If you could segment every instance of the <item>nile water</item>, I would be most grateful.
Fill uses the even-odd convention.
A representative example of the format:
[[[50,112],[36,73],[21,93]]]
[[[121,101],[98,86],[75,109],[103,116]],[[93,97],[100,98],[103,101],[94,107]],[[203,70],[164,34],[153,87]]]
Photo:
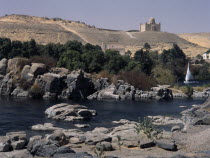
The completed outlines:
[[[169,102],[152,100],[130,101],[107,101],[91,101],[75,102],[64,100],[58,100],[54,101],[46,100],[33,100],[4,98],[0,98],[0,135],[3,135],[8,132],[15,131],[21,131],[32,132],[30,129],[32,125],[39,124],[48,123],[52,123],[59,127],[66,128],[75,128],[74,123],[70,122],[61,121],[57,121],[51,120],[46,118],[44,111],[49,107],[53,105],[58,103],[67,102],[71,104],[79,104],[84,105],[91,109],[97,110],[98,115],[91,120],[86,122],[74,122],[77,123],[88,123],[91,127],[85,130],[90,130],[96,127],[111,127],[115,125],[110,122],[122,119],[127,119],[137,121],[139,117],[142,117],[150,115],[161,115],[178,117],[180,116],[180,112],[190,107],[194,104],[199,104],[203,103],[206,99],[175,99]],[[181,108],[178,106],[186,106],[185,108]]]

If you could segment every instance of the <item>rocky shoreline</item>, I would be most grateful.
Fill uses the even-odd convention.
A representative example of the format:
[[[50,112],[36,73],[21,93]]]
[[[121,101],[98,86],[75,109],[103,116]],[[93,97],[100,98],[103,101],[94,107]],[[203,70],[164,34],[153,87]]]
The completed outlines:
[[[95,100],[93,99],[101,100],[105,99],[128,100],[151,99],[155,99],[162,100],[160,99],[169,100],[175,98],[186,98],[187,96],[183,93],[176,93],[172,94],[172,91],[166,87],[153,87],[150,91],[146,91],[140,90],[122,80],[118,80],[116,84],[110,84],[107,78],[93,79],[87,74],[80,70],[71,72],[64,68],[48,68],[45,64],[39,63],[32,63],[29,59],[19,58],[8,59],[2,59],[0,62],[0,96],[8,96],[18,98],[22,98],[37,97],[47,99],[55,98],[64,99],[74,99],[72,100],[84,99]],[[192,97],[199,98],[207,98],[209,94],[208,90],[203,92],[195,92]]]
[[[181,119],[163,116],[149,116],[138,122],[122,119],[118,121],[112,121],[116,126],[112,128],[97,127],[91,131],[85,131],[78,129],[65,129],[57,127],[50,123],[40,124],[32,126],[31,129],[38,131],[47,131],[50,133],[43,135],[38,135],[30,137],[23,131],[6,133],[6,136],[0,136],[0,157],[11,158],[39,158],[43,157],[62,158],[100,158],[104,157],[109,158],[122,158],[126,157],[131,158],[179,158],[183,157],[188,158],[210,157],[210,113],[208,109],[210,105],[210,98],[204,104],[196,106],[191,109],[182,112],[182,117]],[[90,119],[93,117],[97,117],[97,112],[81,105],[72,105],[64,103],[60,103],[46,109],[45,114],[49,119],[69,121],[73,123],[77,120],[75,126],[81,128],[81,129],[89,126],[86,124],[79,124],[78,120]],[[169,124],[173,126],[170,131],[160,130],[156,127]],[[184,128],[179,125],[184,124]]]

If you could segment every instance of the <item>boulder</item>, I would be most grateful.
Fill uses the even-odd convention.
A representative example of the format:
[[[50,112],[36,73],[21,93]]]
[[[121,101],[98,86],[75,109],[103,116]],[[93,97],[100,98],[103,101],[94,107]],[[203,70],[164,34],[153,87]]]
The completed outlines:
[[[50,73],[46,73],[46,74],[38,76],[35,81],[35,84],[39,85],[40,88],[44,90],[44,92],[56,93],[56,94],[61,92],[62,87],[61,86],[61,76],[57,74]]]
[[[91,79],[86,76],[83,71],[79,70],[80,71],[74,71],[69,74],[66,79],[67,89],[62,92],[61,96],[62,98],[79,99],[85,99],[91,94],[95,92],[94,85]]]
[[[94,86],[95,90],[99,91],[100,90],[107,88],[109,86],[108,79],[109,78],[101,78],[94,81]]]
[[[124,141],[123,142],[123,146],[128,147],[126,148],[130,148],[139,147],[140,141],[136,140],[126,140]]]
[[[69,141],[70,143],[71,144],[81,144],[85,142],[86,138],[85,136],[77,136],[75,137],[71,137]]]
[[[174,126],[171,128],[171,132],[178,131],[180,131],[181,127],[180,129],[180,126]]]
[[[0,62],[0,75],[6,75],[7,64],[8,60],[4,58],[4,60],[3,58]]]
[[[28,142],[26,134],[24,131],[21,131],[17,132],[11,132],[6,134],[7,138],[8,136],[11,141],[11,145],[13,150],[20,150],[25,148]]]
[[[9,59],[8,62],[7,69],[7,73],[11,72],[13,74],[19,74],[22,70],[25,65],[30,65],[30,63],[29,59],[23,58],[12,58],[14,59]]]
[[[56,154],[62,154],[71,153],[75,153],[75,151],[66,146],[61,146],[63,147],[59,147],[56,151]]]
[[[0,95],[10,95],[14,89],[15,88],[14,85],[13,81],[12,76],[9,72],[8,75],[7,73],[1,81],[0,84]]]
[[[50,131],[61,130],[61,128],[56,127],[51,123],[46,123],[42,125],[42,124],[33,125],[31,128],[32,130],[43,131]]]
[[[38,135],[36,136],[34,136],[29,139],[29,142],[27,146],[27,150],[32,153],[33,153],[32,150],[34,150],[34,144],[41,140],[42,138],[42,136]]]
[[[175,144],[176,143],[171,140],[165,139],[161,139],[163,140],[156,140],[155,142],[156,146],[165,150],[172,151],[177,151],[177,145]]]
[[[141,140],[140,143],[140,148],[144,149],[145,148],[150,148],[155,146],[155,145],[154,141],[150,140]]]
[[[91,94],[93,95],[88,96],[88,99],[92,100],[95,99],[101,100],[102,99],[114,99],[118,100],[120,99],[120,95],[116,94],[117,90],[115,85],[113,84],[111,85],[106,88],[96,92],[97,93]]]
[[[44,145],[42,145],[37,149],[36,154],[37,156],[46,157],[51,157],[55,154],[57,149],[59,149],[57,148],[59,147],[54,144],[48,144],[50,145],[46,144]]]
[[[93,114],[92,116],[92,112],[87,109],[82,109],[77,112],[79,115],[80,116],[84,118],[84,119],[88,119],[92,118]]]
[[[24,81],[32,84],[34,81],[34,75],[30,73],[30,70],[31,66],[29,65],[25,65],[22,70],[21,73],[21,79],[24,80]]]
[[[15,141],[11,143],[13,150],[20,150],[25,148],[27,143],[25,140],[17,140],[19,141]]]
[[[27,98],[29,96],[29,92],[24,90],[18,86],[13,90],[13,92],[11,94],[12,97],[20,97]]]
[[[112,151],[113,150],[112,145],[110,142],[100,142],[96,144],[96,149],[99,151]]]
[[[46,114],[48,115],[48,118],[50,118],[58,120],[72,121],[79,120],[83,120],[92,118],[93,114],[94,116],[96,112],[95,110],[88,110],[87,107],[80,105],[72,105],[65,103],[60,103],[62,104],[58,104],[51,107],[46,110],[45,113]]]
[[[64,76],[68,75],[70,71],[68,69],[64,68],[56,68],[58,67],[54,68],[51,69],[52,73],[58,74],[62,76]]]
[[[17,131],[19,132],[10,132],[5,135],[10,138],[11,141],[16,141],[23,140],[27,141],[27,139],[26,132],[22,131]]]
[[[107,142],[111,142],[112,140],[112,139],[109,135],[103,134],[94,134],[90,132],[87,132],[84,136],[86,137],[85,144],[91,145],[95,145],[99,142],[104,142],[102,141]]]
[[[59,144],[57,145],[62,146],[68,144],[69,141],[68,140],[65,134],[61,131],[55,131],[54,133],[46,137],[48,138],[45,139],[49,140],[55,144]]]
[[[42,63],[32,63],[32,65],[31,65],[29,73],[33,75],[35,79],[38,75],[44,75],[42,74],[46,73],[47,69],[46,70],[46,65]]]
[[[190,109],[186,110],[182,112],[181,111],[182,119],[185,125],[183,130],[187,130],[190,126],[199,125],[210,125],[210,112],[207,110],[201,108],[197,106],[198,107],[194,107]]]
[[[11,150],[11,142],[9,138],[10,137],[4,136],[0,136],[0,152],[6,152]]]
[[[91,126],[88,124],[75,124],[73,125],[79,128],[89,128]]]

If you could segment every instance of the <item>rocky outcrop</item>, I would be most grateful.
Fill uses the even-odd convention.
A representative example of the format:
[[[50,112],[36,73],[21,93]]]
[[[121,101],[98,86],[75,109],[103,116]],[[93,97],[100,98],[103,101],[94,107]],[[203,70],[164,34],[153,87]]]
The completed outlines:
[[[7,73],[1,81],[0,84],[0,95],[8,95],[8,96],[13,92],[14,88],[14,82],[11,74],[9,72],[8,75]]]
[[[95,92],[94,85],[91,79],[85,76],[84,72],[80,70],[78,71],[74,71],[69,74],[66,79],[65,82],[67,86],[67,88],[66,89],[62,91],[61,97],[63,98],[76,99],[85,99],[91,94]]]
[[[73,121],[80,120],[84,120],[91,119],[95,114],[96,116],[96,111],[87,109],[87,107],[79,105],[72,105],[65,103],[60,103],[62,104],[58,104],[51,107],[46,110],[45,113],[48,117],[49,118],[58,120]]]
[[[7,65],[8,60],[4,58],[4,60],[3,58],[0,62],[0,75],[6,75]]]
[[[38,75],[42,75],[47,72],[47,69],[45,64],[39,63],[32,63],[30,67],[30,65],[25,65],[23,68],[21,72],[21,79],[22,79],[27,82],[31,84],[33,84],[34,81]]]
[[[36,79],[34,84],[37,85],[39,85],[37,86],[45,92],[43,93],[47,93],[54,94],[55,96],[60,93],[61,93],[62,87],[61,80],[61,76],[57,74],[50,73],[46,73],[46,74],[38,76]]]

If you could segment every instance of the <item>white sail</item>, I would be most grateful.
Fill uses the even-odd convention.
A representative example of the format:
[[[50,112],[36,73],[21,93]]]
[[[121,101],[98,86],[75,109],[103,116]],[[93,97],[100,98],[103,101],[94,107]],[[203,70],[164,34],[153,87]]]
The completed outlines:
[[[189,81],[194,79],[190,71],[189,63],[188,62],[188,66],[187,73],[185,79],[185,81]]]

